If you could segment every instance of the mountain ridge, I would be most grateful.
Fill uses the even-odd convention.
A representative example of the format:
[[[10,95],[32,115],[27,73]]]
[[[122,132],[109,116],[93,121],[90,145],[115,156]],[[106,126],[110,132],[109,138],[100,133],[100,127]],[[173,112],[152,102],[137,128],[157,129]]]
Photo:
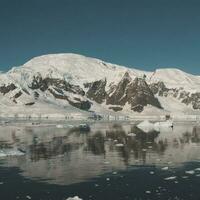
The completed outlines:
[[[32,109],[34,113],[35,109],[41,114],[48,113],[48,109],[43,111],[43,107],[48,108],[48,104],[60,109],[52,109],[52,114],[61,110],[63,114],[69,109],[87,116],[89,112],[107,113],[125,115],[134,115],[135,113],[144,114],[146,109],[151,108],[152,114],[156,114],[159,108],[161,113],[175,112],[188,113],[198,113],[200,109],[200,77],[192,75],[175,68],[158,69],[153,72],[148,72],[136,69],[113,64],[94,58],[89,58],[85,56],[74,54],[50,54],[36,57],[27,62],[23,65],[19,67],[15,67],[6,73],[0,73],[0,108],[5,114],[9,109],[11,113],[18,114],[20,109],[24,114],[24,107],[27,112]],[[170,105],[170,101],[175,104],[175,106]],[[169,102],[167,106],[167,99]]]

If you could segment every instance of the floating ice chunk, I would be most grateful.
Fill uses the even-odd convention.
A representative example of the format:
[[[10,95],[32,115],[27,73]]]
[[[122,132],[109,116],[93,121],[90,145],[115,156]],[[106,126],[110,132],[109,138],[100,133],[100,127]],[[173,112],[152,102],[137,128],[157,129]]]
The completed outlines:
[[[146,194],[151,194],[151,191],[145,191]]]
[[[148,150],[146,149],[142,149],[143,152],[146,152]]]
[[[200,177],[200,174],[195,175],[198,177]]]
[[[150,132],[148,131],[154,130],[154,124],[150,122],[147,120],[146,120],[142,122],[137,125],[137,127],[145,132]]]
[[[21,151],[12,149],[3,149],[5,150],[0,150],[0,157],[15,156],[21,156],[25,154]]]
[[[128,133],[127,136],[132,137],[136,136],[136,134],[134,133]]]
[[[156,127],[173,127],[173,122],[171,121],[165,121],[163,122],[157,122],[153,125]]]
[[[125,145],[121,143],[119,143],[115,145],[118,147],[123,147]]]
[[[63,128],[64,126],[60,124],[56,125],[57,128]]]
[[[162,170],[169,170],[169,167],[163,167]]]
[[[188,174],[192,175],[196,172],[193,170],[188,170],[190,171],[185,171],[186,174]]]
[[[196,168],[195,171],[200,171],[200,168]]]
[[[26,197],[27,199],[31,199],[31,198],[28,194]]]
[[[70,197],[65,200],[83,200],[77,196],[74,197]]]
[[[152,175],[156,173],[153,171],[150,172],[151,176]]]
[[[163,180],[172,180],[176,179],[176,176],[170,176],[172,177],[168,177]]]

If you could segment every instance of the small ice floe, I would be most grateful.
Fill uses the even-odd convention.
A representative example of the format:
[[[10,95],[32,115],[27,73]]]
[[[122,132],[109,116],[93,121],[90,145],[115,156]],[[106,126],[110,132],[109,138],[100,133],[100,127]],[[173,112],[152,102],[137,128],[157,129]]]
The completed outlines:
[[[145,191],[146,194],[151,194],[151,191]]]
[[[182,176],[183,179],[187,179],[189,177],[187,176]]]
[[[69,128],[73,128],[75,126],[70,124],[68,126]]]
[[[188,170],[190,171],[185,171],[186,174],[190,174],[191,175],[195,174],[195,171],[193,170]]]
[[[154,130],[154,124],[150,122],[147,120],[146,120],[142,122],[137,125],[138,128],[145,132],[150,132],[148,131]]]
[[[143,152],[146,152],[148,150],[146,149],[142,149]]]
[[[197,174],[196,177],[200,177],[200,174]]]
[[[64,126],[60,124],[56,125],[57,128],[63,128]]]
[[[173,182],[176,184],[178,184],[178,181]]]
[[[70,197],[65,200],[83,200],[77,196],[73,196],[75,197]]]
[[[172,177],[168,177],[163,180],[172,180],[176,179],[176,176],[170,176]]]
[[[110,181],[110,178],[106,178],[106,181]]]
[[[124,145],[125,144],[119,143],[114,146],[119,147],[123,147]]]
[[[154,127],[158,127],[163,128],[161,127],[165,128],[164,127],[168,128],[172,128],[173,126],[173,122],[169,120],[168,121],[158,122],[157,121],[154,125]]]
[[[104,164],[110,164],[110,162],[109,161],[105,161]]]
[[[137,135],[134,133],[128,133],[127,136],[131,137],[135,137]]]
[[[27,199],[31,199],[31,196],[27,195],[26,197]]]
[[[196,168],[195,171],[200,171],[200,168]]]
[[[169,170],[169,167],[166,166],[166,167],[161,168],[161,170],[165,170],[163,171]]]
[[[115,175],[118,173],[116,172],[111,173],[114,175]]]
[[[15,156],[21,156],[25,155],[25,153],[19,150],[11,149],[1,149],[0,152],[0,157]]]
[[[154,171],[150,171],[150,174],[153,175],[156,173]]]

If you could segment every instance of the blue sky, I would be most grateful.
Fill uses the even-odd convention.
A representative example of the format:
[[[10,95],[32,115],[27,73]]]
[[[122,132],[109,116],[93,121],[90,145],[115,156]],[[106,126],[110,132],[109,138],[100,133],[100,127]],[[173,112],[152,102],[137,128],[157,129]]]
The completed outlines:
[[[200,75],[200,13],[200,0],[88,0],[0,0],[0,70],[6,71],[13,66],[21,65],[33,57],[38,56],[43,54],[71,52],[99,58],[114,63],[146,70],[152,70],[163,67],[176,67],[188,72]]]

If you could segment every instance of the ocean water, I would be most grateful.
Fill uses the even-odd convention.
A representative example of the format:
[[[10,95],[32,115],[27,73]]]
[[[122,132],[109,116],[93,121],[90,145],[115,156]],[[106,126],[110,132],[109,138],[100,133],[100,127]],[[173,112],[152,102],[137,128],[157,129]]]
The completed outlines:
[[[164,128],[145,132],[139,129],[132,124],[128,123],[92,123],[89,130],[84,130],[74,127],[69,124],[62,126],[33,126],[29,125],[1,126],[0,129],[0,199],[5,200],[23,199],[44,200],[64,200],[70,197],[78,196],[84,200],[140,200],[147,199],[151,200],[160,199],[179,200],[177,199],[190,200],[200,200],[200,127],[190,124],[175,124],[174,128]]]

